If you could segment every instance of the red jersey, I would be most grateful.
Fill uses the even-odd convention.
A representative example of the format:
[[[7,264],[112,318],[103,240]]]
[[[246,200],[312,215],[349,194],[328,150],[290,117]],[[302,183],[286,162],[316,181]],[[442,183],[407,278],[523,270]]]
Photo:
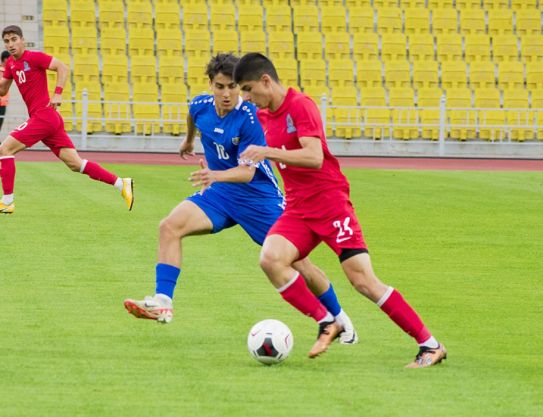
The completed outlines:
[[[284,101],[276,111],[272,112],[267,109],[259,109],[257,114],[264,130],[268,146],[290,150],[301,149],[299,137],[313,137],[321,142],[324,158],[322,167],[318,169],[285,165],[281,163],[276,164],[283,179],[286,195],[287,209],[301,207],[317,209],[316,205],[321,198],[323,192],[335,191],[340,192],[348,199],[349,185],[347,180],[341,171],[338,160],[330,153],[327,144],[320,113],[315,103],[306,95],[289,87]],[[318,200],[309,201],[317,195]]]
[[[11,55],[5,63],[5,69],[2,76],[7,79],[14,79],[26,105],[30,116],[32,116],[37,111],[48,106],[50,99],[47,83],[46,71],[50,64],[53,57],[42,52],[25,50],[22,56],[16,60]]]

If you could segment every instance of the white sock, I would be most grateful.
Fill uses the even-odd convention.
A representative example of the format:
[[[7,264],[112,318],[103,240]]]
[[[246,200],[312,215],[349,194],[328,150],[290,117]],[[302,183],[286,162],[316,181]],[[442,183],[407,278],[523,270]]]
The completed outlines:
[[[327,312],[326,316],[318,322],[319,324],[325,322],[333,322],[334,320],[334,316],[329,312]]]
[[[439,346],[439,344],[437,340],[432,336],[431,337],[422,343],[419,344],[419,346],[423,346],[431,348],[438,348]]]
[[[123,182],[122,178],[118,177],[116,181],[115,182],[114,187],[120,191],[122,191],[123,187]]]
[[[2,203],[6,205],[9,205],[13,203],[14,199],[14,194],[6,194],[8,195],[3,195],[2,199]]]
[[[344,322],[343,318],[347,315],[346,314],[341,308],[341,310],[339,314],[335,316],[336,321],[341,325],[344,326]]]

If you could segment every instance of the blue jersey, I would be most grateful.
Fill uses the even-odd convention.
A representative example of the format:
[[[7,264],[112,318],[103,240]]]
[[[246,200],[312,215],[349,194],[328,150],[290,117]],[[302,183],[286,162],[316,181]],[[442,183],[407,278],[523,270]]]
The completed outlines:
[[[266,146],[264,133],[256,115],[256,109],[254,105],[244,101],[240,98],[235,108],[222,118],[217,113],[213,96],[209,95],[201,95],[194,98],[189,105],[189,112],[196,126],[201,133],[201,139],[209,170],[226,170],[238,166],[239,155],[250,145]],[[252,182],[246,183],[215,183],[210,187],[221,193],[226,193],[233,199],[246,201],[255,198],[282,198],[282,193],[269,161],[264,161],[257,166]]]

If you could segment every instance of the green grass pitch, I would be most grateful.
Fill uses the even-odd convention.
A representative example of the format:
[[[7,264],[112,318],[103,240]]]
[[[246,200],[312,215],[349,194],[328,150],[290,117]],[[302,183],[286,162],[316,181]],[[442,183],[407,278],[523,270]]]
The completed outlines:
[[[316,325],[281,300],[258,267],[259,248],[237,227],[214,236],[194,237],[185,239],[183,272],[176,291],[174,321],[166,326],[133,318],[122,307],[123,298],[139,298],[154,291],[154,270],[159,220],[193,190],[187,179],[192,167],[109,165],[115,172],[136,178],[136,204],[130,214],[115,190],[71,173],[60,163],[19,163],[16,186],[17,210],[13,216],[0,216],[0,298],[0,416],[13,417],[140,417],[213,417],[325,417],[376,416],[524,417],[543,415],[543,172],[491,172],[368,170],[345,169],[377,274],[385,282],[399,289],[449,351],[449,359],[439,366],[423,370],[404,370],[418,348],[374,305],[357,294],[342,275],[336,257],[322,244],[311,258],[329,274],[344,307],[359,330],[360,344],[353,346],[333,345],[323,357],[311,361],[306,355],[316,336]],[[253,360],[246,349],[246,336],[252,324],[268,317],[284,321],[294,333],[294,348],[289,358],[279,366],[265,367]]]

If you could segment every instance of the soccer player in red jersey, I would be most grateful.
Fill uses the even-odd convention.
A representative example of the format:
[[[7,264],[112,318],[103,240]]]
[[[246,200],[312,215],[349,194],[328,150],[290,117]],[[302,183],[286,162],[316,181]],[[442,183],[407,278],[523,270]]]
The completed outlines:
[[[130,211],[133,204],[133,180],[129,178],[121,178],[106,170],[96,163],[80,158],[71,140],[64,129],[64,121],[56,109],[62,102],[62,91],[69,74],[69,69],[64,63],[42,52],[26,50],[21,28],[12,24],[2,30],[2,37],[5,47],[11,55],[7,60],[0,83],[0,96],[5,95],[14,80],[20,91],[29,113],[29,119],[14,130],[0,145],[0,175],[2,183],[3,195],[0,205],[0,214],[12,214],[15,209],[14,200],[15,154],[41,141],[74,172],[81,172],[93,179],[112,185],[119,190]],[[57,72],[57,82],[53,97],[49,98],[46,71],[51,70]]]
[[[243,98],[254,103],[259,108],[258,115],[266,135],[267,147],[251,145],[240,155],[247,165],[255,164],[265,159],[275,161],[283,179],[287,203],[285,211],[268,233],[262,248],[260,265],[273,282],[288,282],[295,274],[291,263],[307,256],[323,240],[338,256],[345,274],[359,292],[374,302],[405,332],[414,338],[420,346],[414,361],[408,364],[409,368],[427,367],[438,363],[446,358],[446,349],[432,335],[414,310],[396,289],[382,283],[374,273],[365,241],[350,198],[349,183],[341,171],[338,161],[328,150],[322,122],[317,106],[309,97],[291,88],[285,89],[281,84],[273,63],[264,54],[250,53],[242,57],[235,69],[234,76],[235,82],[240,85]]]

